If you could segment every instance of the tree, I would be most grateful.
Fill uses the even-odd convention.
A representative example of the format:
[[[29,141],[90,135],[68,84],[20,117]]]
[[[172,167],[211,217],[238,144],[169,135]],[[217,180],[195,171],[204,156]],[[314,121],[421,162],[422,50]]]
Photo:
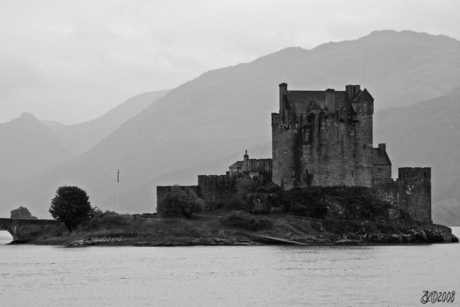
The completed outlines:
[[[97,209],[91,207],[87,193],[79,187],[73,186],[60,186],[56,192],[56,196],[52,199],[49,211],[54,219],[64,222],[70,232],[76,228],[79,224],[92,218]]]
[[[243,177],[238,179],[237,178],[236,187],[239,195],[240,195],[245,199],[246,199],[248,194],[255,193],[260,186],[260,184],[254,180],[248,177]]]
[[[186,190],[182,190],[179,186],[173,186],[170,192],[166,193],[159,202],[157,206],[157,212],[162,215],[171,217],[178,216],[185,216],[188,220],[192,214],[201,212],[204,206],[204,200],[198,197],[192,189],[188,188]]]
[[[34,216],[33,216],[27,208],[21,206],[17,209],[11,210],[11,218],[14,219],[38,219]]]

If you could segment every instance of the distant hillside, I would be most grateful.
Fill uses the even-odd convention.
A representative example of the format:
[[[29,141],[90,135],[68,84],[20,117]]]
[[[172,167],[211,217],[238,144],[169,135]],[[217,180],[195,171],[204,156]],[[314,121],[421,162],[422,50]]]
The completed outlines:
[[[375,116],[374,127],[374,137],[375,143],[386,142],[388,151],[394,167],[394,176],[397,177],[397,167],[406,166],[427,166],[432,167],[433,206],[433,218],[435,222],[443,223],[450,225],[455,222],[460,226],[460,101],[460,87],[457,87],[448,94],[443,96],[412,105],[400,108],[391,108],[380,111]]]
[[[58,137],[50,131],[38,120],[31,113],[23,113],[20,117],[9,122],[0,124],[0,182],[10,181],[14,177],[25,177],[55,166],[72,157],[71,153],[62,146]]]
[[[169,90],[162,90],[164,91],[147,92],[133,97],[98,118],[85,122],[67,126],[63,125],[59,127],[56,122],[48,121],[44,124],[57,134],[68,149],[75,155],[79,154],[90,149],[104,138],[114,131],[127,120],[137,115],[151,104],[157,99],[165,95]]]
[[[313,89],[324,90],[328,88],[343,89],[346,84],[360,84],[369,90],[376,100],[376,108],[407,105],[444,94],[460,83],[460,42],[451,38],[412,32],[379,31],[357,40],[325,44],[311,50],[289,48],[260,58],[250,63],[210,71],[172,90],[138,115],[129,120],[91,149],[54,170],[43,174],[31,181],[24,183],[23,193],[12,191],[3,196],[4,203],[29,205],[35,214],[46,214],[46,209],[53,193],[60,184],[76,184],[87,190],[94,204],[105,209],[115,209],[117,188],[120,192],[120,203],[124,211],[135,212],[152,211],[155,201],[155,184],[165,184],[155,179],[167,174],[220,159],[258,144],[265,144],[271,140],[270,112],[278,112],[278,83],[287,82],[290,89]],[[116,170],[120,168],[121,182],[116,184]],[[270,157],[271,151],[269,146],[263,156]],[[179,172],[176,179],[178,183],[184,183]],[[390,149],[394,148],[388,138],[384,138]],[[222,174],[228,166],[227,162],[221,166]],[[414,142],[408,138],[407,143]]]
[[[56,133],[61,131],[68,126],[64,124],[56,121],[50,120],[41,120],[41,122],[43,125],[54,133]]]

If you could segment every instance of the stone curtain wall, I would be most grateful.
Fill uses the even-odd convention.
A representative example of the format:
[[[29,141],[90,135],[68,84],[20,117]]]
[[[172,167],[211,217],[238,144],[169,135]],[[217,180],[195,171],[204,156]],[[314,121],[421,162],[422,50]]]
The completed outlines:
[[[209,203],[218,203],[227,200],[237,193],[236,184],[238,177],[223,175],[198,175],[198,186],[178,186],[185,191],[188,187],[189,188],[193,189],[197,196],[203,199]],[[157,204],[165,194],[171,191],[172,186],[157,186]]]
[[[237,193],[236,185],[238,177],[233,176],[221,175],[199,175],[198,178],[198,185],[201,190],[201,197],[205,200],[210,203],[218,203],[227,200]]]

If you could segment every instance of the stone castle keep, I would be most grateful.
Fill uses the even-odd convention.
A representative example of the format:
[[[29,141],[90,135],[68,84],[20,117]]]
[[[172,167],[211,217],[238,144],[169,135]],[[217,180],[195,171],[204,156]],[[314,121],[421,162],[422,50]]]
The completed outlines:
[[[263,183],[273,182],[286,190],[311,186],[359,186],[371,188],[379,198],[394,204],[409,213],[414,219],[424,223],[431,223],[431,168],[399,168],[397,180],[392,179],[391,174],[392,166],[384,144],[379,144],[377,148],[373,148],[373,125],[374,99],[366,89],[361,90],[360,85],[347,85],[344,91],[337,91],[330,89],[323,91],[289,91],[286,82],[279,85],[279,113],[272,113],[272,159],[250,159],[246,152],[243,161],[239,161],[230,166],[226,175],[216,176],[198,176],[198,186],[191,187],[206,201],[215,202],[230,196],[236,192],[236,180],[244,175]],[[159,200],[171,187],[157,187],[157,196]]]

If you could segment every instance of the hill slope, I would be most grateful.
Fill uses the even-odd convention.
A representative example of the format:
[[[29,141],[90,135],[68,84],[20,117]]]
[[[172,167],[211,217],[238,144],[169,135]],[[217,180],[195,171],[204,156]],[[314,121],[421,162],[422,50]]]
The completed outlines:
[[[406,31],[401,32],[381,31],[357,40],[323,45],[311,50],[292,47],[258,59],[253,62],[211,71],[170,91],[156,103],[128,121],[90,150],[64,164],[56,170],[46,173],[25,184],[26,194],[10,193],[5,196],[9,204],[33,204],[37,209],[39,215],[45,212],[53,192],[61,184],[76,184],[87,190],[95,205],[112,210],[116,208],[116,196],[119,190],[121,207],[130,212],[151,211],[155,201],[154,184],[164,184],[153,180],[164,174],[222,158],[234,152],[240,152],[254,145],[265,143],[271,139],[270,112],[277,112],[278,100],[278,83],[288,82],[290,89],[319,89],[334,88],[341,91],[347,83],[360,84],[371,92],[375,99],[377,109],[397,105],[405,105],[443,94],[460,83],[457,77],[460,73],[460,42],[450,38]],[[116,184],[116,170],[120,168],[121,182]],[[185,183],[179,176],[177,172],[177,183]],[[263,157],[271,157],[269,148]],[[227,165],[222,165],[222,173],[227,169]]]
[[[54,123],[47,122],[46,124],[50,129],[54,130],[71,152],[77,155],[88,150],[114,131],[125,121],[137,115],[157,99],[165,95],[168,90],[162,90],[164,91],[147,92],[133,97],[98,118],[82,123],[66,126],[59,127]]]

